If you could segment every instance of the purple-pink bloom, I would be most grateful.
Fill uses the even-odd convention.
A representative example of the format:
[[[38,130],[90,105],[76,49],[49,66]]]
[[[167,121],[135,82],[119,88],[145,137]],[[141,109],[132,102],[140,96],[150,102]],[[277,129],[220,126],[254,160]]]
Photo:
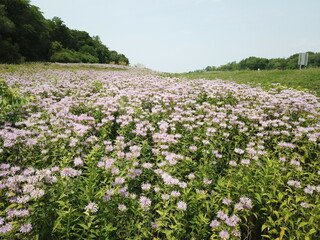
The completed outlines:
[[[151,205],[151,200],[148,198],[144,196],[141,196],[139,200],[140,206],[145,210],[149,210],[149,209]]]
[[[219,221],[215,219],[216,220],[212,220],[210,224],[211,229],[212,228],[216,228],[220,226],[220,222]]]
[[[120,185],[124,183],[125,181],[126,180],[122,177],[116,177],[114,183],[113,181],[113,185]]]
[[[65,168],[63,169],[62,169],[60,173],[62,177],[73,177],[81,175],[82,171],[73,169],[74,168]]]
[[[119,210],[122,211],[126,211],[127,209],[127,207],[123,204],[119,204],[118,207]]]
[[[237,224],[240,220],[240,218],[238,216],[234,215],[232,216],[231,217],[226,219],[225,222],[227,225],[233,227],[237,225]]]
[[[187,208],[187,204],[185,202],[181,201],[180,200],[177,204],[178,209],[183,210],[181,211],[185,211]]]
[[[224,220],[228,218],[228,215],[222,211],[218,211],[217,213],[217,217],[221,219],[222,220]]]
[[[82,166],[83,164],[83,162],[81,158],[80,157],[76,157],[74,160],[74,165],[77,166]]]
[[[225,198],[222,200],[222,203],[226,205],[230,205],[232,201],[231,199]]]
[[[22,225],[20,227],[20,232],[23,233],[27,233],[31,231],[32,229],[32,224],[30,223]]]
[[[98,211],[99,208],[95,202],[90,202],[85,208],[86,212],[90,213],[94,213]]]
[[[229,238],[229,234],[228,231],[224,230],[220,231],[219,235],[221,238],[222,239],[228,239]]]
[[[8,223],[0,227],[0,233],[4,234],[11,231],[13,227],[11,224]]]

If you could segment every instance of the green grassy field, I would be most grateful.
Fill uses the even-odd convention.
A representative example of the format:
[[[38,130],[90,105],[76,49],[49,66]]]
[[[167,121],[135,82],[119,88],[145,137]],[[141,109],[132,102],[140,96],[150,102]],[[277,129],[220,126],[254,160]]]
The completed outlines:
[[[308,68],[310,69],[294,70],[283,70],[261,71],[236,71],[224,72],[220,71],[206,72],[197,73],[195,72],[191,73],[173,74],[169,74],[170,76],[179,77],[185,77],[189,79],[195,79],[202,78],[211,80],[216,79],[220,79],[233,81],[233,82],[249,84],[256,86],[260,85],[264,88],[269,88],[272,84],[279,83],[283,86],[300,90],[309,91],[313,91],[318,96],[320,96],[320,68]]]
[[[69,70],[73,71],[84,70],[105,71],[125,71],[129,69],[125,66],[108,64],[76,64],[78,63],[72,64],[64,64],[45,62],[44,63],[38,62],[30,62],[32,63],[14,64],[0,64],[0,73],[3,72],[14,72],[21,71],[21,69],[25,69],[27,71],[35,71],[33,70],[37,68],[37,69],[54,70]]]

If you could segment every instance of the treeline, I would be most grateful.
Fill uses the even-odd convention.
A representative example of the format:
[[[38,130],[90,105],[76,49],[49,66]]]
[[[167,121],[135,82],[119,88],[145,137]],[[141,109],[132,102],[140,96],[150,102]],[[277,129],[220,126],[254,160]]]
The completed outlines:
[[[98,36],[91,37],[87,32],[77,30],[69,29],[60,18],[56,17],[50,20],[44,18],[38,7],[31,5],[29,0],[0,0],[0,63],[18,63],[26,61],[42,61],[88,63],[111,63],[128,65],[130,60],[124,55],[110,50],[103,44]]]
[[[295,54],[287,58],[275,58],[271,59],[255,57],[250,57],[242,60],[238,63],[234,61],[218,67],[212,66],[208,66],[204,69],[200,70],[196,70],[195,72],[218,71],[225,71],[248,70],[276,70],[295,69],[299,68],[298,63],[299,54]],[[320,67],[320,53],[309,52],[308,67]]]

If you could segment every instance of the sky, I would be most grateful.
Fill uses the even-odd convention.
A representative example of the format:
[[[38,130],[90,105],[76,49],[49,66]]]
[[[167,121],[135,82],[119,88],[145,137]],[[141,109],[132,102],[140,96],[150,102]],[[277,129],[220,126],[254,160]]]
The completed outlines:
[[[207,66],[218,66],[234,61],[238,61],[251,56],[269,58],[288,57],[296,53],[309,51],[320,52],[320,0],[314,0],[89,0],[30,0],[31,4],[37,6],[46,18],[60,17],[69,28],[88,32],[92,36],[99,36],[101,40],[110,50],[114,50],[128,57],[131,65],[140,64],[157,71],[166,72],[186,72],[198,69],[203,69]]]

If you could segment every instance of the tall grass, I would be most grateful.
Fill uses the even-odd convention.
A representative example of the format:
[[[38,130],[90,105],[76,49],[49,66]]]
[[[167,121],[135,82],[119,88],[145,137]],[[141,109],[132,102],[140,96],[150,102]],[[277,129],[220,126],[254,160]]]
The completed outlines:
[[[274,70],[270,71],[266,70],[258,71],[223,71],[201,72],[184,73],[178,74],[169,74],[170,76],[179,77],[185,77],[189,79],[196,79],[201,78],[210,80],[217,79],[229,80],[238,83],[248,83],[255,86],[260,85],[264,88],[270,88],[274,84],[278,83],[286,87],[293,88],[299,90],[310,91],[314,91],[319,97],[320,93],[320,68],[306,68],[308,69],[296,70]]]

